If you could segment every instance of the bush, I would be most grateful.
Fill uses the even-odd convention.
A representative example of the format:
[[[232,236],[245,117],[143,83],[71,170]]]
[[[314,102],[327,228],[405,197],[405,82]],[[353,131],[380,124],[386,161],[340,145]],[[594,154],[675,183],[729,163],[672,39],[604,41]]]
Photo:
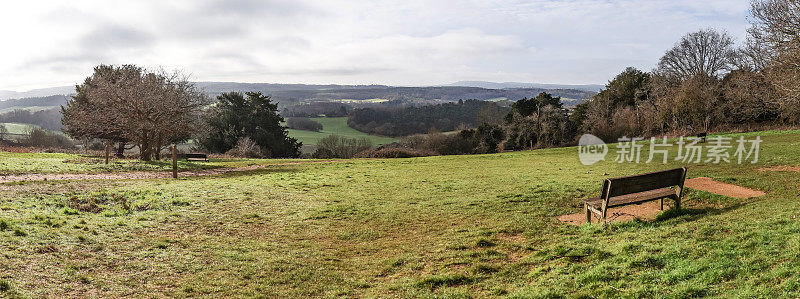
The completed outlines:
[[[335,135],[330,135],[318,141],[317,148],[314,154],[314,158],[352,158],[358,153],[369,150],[372,148],[371,142],[365,138],[348,138]]]
[[[288,128],[293,129],[312,131],[318,132],[323,130],[323,125],[320,123],[311,119],[307,118],[291,117],[293,118],[288,118],[287,123]]]
[[[28,132],[28,136],[19,141],[24,146],[43,148],[55,148],[70,149],[75,148],[75,144],[69,137],[50,131],[39,128],[33,128]]]
[[[473,152],[475,146],[470,139],[462,134],[454,134],[432,133],[431,134],[417,135],[411,136],[405,139],[404,144],[406,147],[425,152],[433,153],[437,155],[446,155],[469,154]]]
[[[237,145],[226,153],[227,154],[234,157],[255,158],[266,158],[270,155],[265,154],[263,150],[253,141],[247,137],[243,137],[238,140]]]

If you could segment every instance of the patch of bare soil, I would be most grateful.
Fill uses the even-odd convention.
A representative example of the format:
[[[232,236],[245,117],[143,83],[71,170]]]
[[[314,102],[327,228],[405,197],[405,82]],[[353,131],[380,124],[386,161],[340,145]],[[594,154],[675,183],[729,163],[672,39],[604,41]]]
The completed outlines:
[[[141,172],[118,172],[114,173],[82,174],[28,174],[0,176],[0,183],[4,183],[26,181],[69,180],[112,180],[135,179],[154,179],[171,178],[172,172]],[[231,172],[252,171],[272,166],[291,165],[313,163],[320,163],[335,162],[338,160],[327,160],[325,161],[301,161],[273,164],[266,164],[254,165],[243,167],[210,169],[206,170],[188,171],[179,172],[179,177],[204,176],[219,175]]]
[[[687,179],[684,186],[690,188],[709,192],[726,196],[738,198],[746,198],[757,197],[765,195],[765,192],[744,187],[725,183],[719,182],[707,177],[697,177],[699,178]]]
[[[800,166],[779,165],[775,166],[768,167],[760,168],[759,167],[759,171],[785,171],[796,172],[800,172]]]
[[[621,207],[609,208],[607,217],[609,223],[630,221],[636,219],[647,221],[652,221],[661,212],[660,208],[660,204],[658,200],[635,205],[630,205]],[[573,214],[558,216],[558,220],[563,223],[581,226],[586,222],[586,214],[582,212]],[[592,223],[601,223],[600,217],[593,213]],[[665,201],[665,209],[669,209],[667,203],[672,201]]]

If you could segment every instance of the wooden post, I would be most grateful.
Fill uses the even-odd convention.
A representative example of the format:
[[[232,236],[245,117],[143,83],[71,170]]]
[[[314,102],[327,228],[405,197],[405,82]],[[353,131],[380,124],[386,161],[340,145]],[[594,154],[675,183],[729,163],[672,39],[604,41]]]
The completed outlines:
[[[105,143],[105,164],[109,164],[109,157],[110,147],[110,143],[111,142],[107,141]]]
[[[177,155],[176,146],[174,145],[172,145],[172,159],[173,169],[172,174],[173,178],[178,178],[177,165]]]

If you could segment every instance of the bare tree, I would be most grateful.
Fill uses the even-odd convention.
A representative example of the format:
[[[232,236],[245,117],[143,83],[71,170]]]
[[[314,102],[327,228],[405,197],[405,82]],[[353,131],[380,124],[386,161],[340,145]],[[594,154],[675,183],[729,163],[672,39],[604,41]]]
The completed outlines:
[[[758,72],[765,70],[772,64],[775,59],[776,51],[765,40],[756,38],[752,35],[747,37],[744,45],[736,51],[733,61],[734,69]]]
[[[199,128],[202,109],[209,103],[209,99],[180,73],[149,72],[140,67],[130,65],[116,66],[101,65],[96,68],[94,74],[86,80],[84,84],[77,87],[78,94],[62,108],[65,132],[76,138],[96,138],[112,142],[133,142],[139,147],[141,160],[160,159],[160,151],[169,144],[186,140]]]
[[[773,84],[780,97],[778,103],[780,107],[780,120],[796,123],[800,123],[800,2],[793,0],[753,0],[751,4],[752,26],[749,31],[750,37],[764,45],[770,52],[770,65],[764,70],[769,82]]]
[[[752,26],[749,31],[750,35],[755,39],[769,43],[772,47],[779,48],[797,48],[798,41],[800,41],[800,3],[796,0],[751,0],[751,22]]]
[[[730,70],[735,53],[733,39],[725,32],[721,32],[711,29],[706,29],[684,35],[681,39],[672,49],[668,50],[658,63],[657,73],[683,81],[699,75],[704,75],[708,77],[717,78],[726,70]]]

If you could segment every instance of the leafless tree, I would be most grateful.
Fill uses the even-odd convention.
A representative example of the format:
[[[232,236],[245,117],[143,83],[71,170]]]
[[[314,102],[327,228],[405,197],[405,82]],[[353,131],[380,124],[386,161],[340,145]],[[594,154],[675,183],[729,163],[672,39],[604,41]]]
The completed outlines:
[[[699,75],[716,78],[720,76],[723,71],[730,70],[732,61],[735,54],[733,39],[725,32],[721,32],[711,29],[706,29],[684,35],[681,39],[672,49],[668,50],[658,63],[657,73],[669,77],[683,81]]]
[[[780,96],[780,120],[796,123],[800,123],[800,1],[792,0],[753,0],[751,4],[752,26],[749,31],[751,38],[765,45],[771,55],[769,67],[765,68],[765,73],[768,79],[775,87]]]
[[[95,73],[77,88],[77,95],[62,108],[64,115],[62,120],[66,132],[75,138],[96,138],[112,142],[132,142],[139,147],[141,160],[160,159],[160,151],[169,144],[186,140],[199,128],[202,109],[209,103],[209,99],[180,73],[168,74],[164,71],[150,72],[140,67],[131,65],[115,66],[102,65],[95,68]]]
[[[797,48],[800,37],[800,1],[794,0],[751,0],[751,20],[752,26],[749,31],[750,35],[755,39],[768,43],[775,48]]]

